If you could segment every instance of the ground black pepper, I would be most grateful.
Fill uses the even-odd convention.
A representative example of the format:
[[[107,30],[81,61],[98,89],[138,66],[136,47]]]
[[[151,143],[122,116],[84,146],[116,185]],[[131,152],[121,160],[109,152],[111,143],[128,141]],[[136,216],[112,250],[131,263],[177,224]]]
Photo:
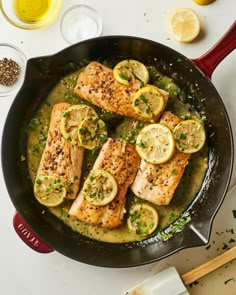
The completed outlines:
[[[20,66],[14,60],[6,58],[4,58],[0,60],[0,84],[6,86],[11,86],[18,80],[20,73]]]

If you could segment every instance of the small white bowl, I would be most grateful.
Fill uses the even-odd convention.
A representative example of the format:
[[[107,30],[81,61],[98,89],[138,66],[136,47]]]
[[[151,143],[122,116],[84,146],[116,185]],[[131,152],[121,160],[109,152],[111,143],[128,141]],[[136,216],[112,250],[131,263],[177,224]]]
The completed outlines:
[[[100,36],[102,33],[102,20],[96,10],[89,6],[85,5],[75,5],[66,10],[61,20],[61,29],[62,35],[65,41],[70,44],[73,44],[83,40],[91,38]]]
[[[25,71],[26,67],[27,59],[23,52],[20,49],[13,45],[5,43],[0,43],[0,60],[5,59],[3,58],[11,59],[16,62],[19,66],[20,68],[20,72],[19,77],[15,83],[13,85],[9,86],[5,86],[1,84],[0,85],[0,96],[8,96],[15,93],[21,86],[23,82],[25,75]]]

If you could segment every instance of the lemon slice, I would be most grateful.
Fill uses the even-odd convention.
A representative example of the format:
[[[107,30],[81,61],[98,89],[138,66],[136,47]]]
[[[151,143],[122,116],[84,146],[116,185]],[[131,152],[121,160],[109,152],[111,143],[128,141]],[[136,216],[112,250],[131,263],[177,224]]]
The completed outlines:
[[[78,129],[78,134],[79,144],[85,148],[91,150],[98,148],[107,140],[107,129],[105,124],[101,119],[94,117],[88,117],[81,121],[81,122]]]
[[[91,171],[85,182],[83,186],[82,193],[84,197],[87,201],[93,205],[99,206],[103,206],[111,202],[115,197],[117,193],[118,189],[118,187],[115,179],[112,174],[106,171],[102,170],[94,170],[92,171]]]
[[[175,127],[173,132],[174,138],[176,142],[176,146],[179,151],[186,153],[194,153],[200,150],[203,146],[205,142],[206,138],[206,136],[204,128],[202,124],[197,121],[193,120],[188,120],[180,122],[176,127]]]
[[[145,236],[151,234],[156,229],[158,225],[159,217],[157,212],[155,208],[145,203],[141,203],[143,204],[136,204],[132,205],[129,211],[129,215],[127,221],[128,228],[132,231],[139,235]]]
[[[47,175],[37,177],[34,186],[34,192],[35,196],[39,203],[46,206],[51,207],[57,206],[63,202],[66,196],[66,189],[63,183],[58,177],[50,175],[46,176]]]
[[[196,12],[193,10],[189,8],[178,8],[176,9],[170,13],[168,21],[169,25],[170,32],[171,32],[175,39],[181,42],[190,42],[196,38],[199,34],[201,25],[200,24],[200,20]]]
[[[79,145],[78,133],[78,129],[81,122],[87,117],[97,117],[97,114],[94,109],[86,105],[73,105],[66,110],[62,116],[60,127],[61,132],[64,138],[72,144],[75,145]]]
[[[146,67],[143,63],[140,62],[135,60],[128,59],[120,62],[114,67],[113,72],[114,78],[119,82],[125,85],[128,85],[131,80],[136,79],[142,81],[144,85],[145,84],[147,83],[149,79],[149,75],[148,71]]]
[[[163,110],[165,105],[165,101],[163,96],[162,94],[157,87],[153,86],[150,85],[142,88],[137,91],[134,95],[133,100],[133,107],[136,113],[138,114],[145,119],[150,119],[155,117],[159,115]]]
[[[175,149],[175,142],[172,133],[169,128],[161,124],[152,124],[148,125],[141,130],[137,137],[136,144],[136,149],[142,159],[149,163],[154,164],[159,164],[164,163],[170,160],[174,153]]]
[[[193,0],[196,4],[201,5],[207,5],[215,1],[213,0]]]

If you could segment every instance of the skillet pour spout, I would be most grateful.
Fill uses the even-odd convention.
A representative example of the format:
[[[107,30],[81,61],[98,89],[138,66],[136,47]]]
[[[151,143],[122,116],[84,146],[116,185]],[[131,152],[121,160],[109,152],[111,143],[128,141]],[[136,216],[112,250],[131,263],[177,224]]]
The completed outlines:
[[[30,59],[27,64],[25,80],[11,107],[5,123],[2,140],[2,164],[5,181],[10,197],[18,213],[14,219],[14,225],[18,233],[31,248],[43,252],[49,252],[53,249],[68,257],[88,264],[106,267],[128,267],[142,265],[159,260],[184,248],[204,245],[208,242],[214,217],[223,201],[229,185],[233,166],[233,140],[231,127],[228,115],[222,100],[209,78],[216,65],[235,48],[235,39],[236,27],[235,23],[216,47],[221,48],[220,57],[215,56],[217,50],[215,48],[207,53],[208,59],[213,54],[214,66],[208,65],[206,75],[201,71],[205,71],[204,63],[206,59],[202,58],[194,61],[200,66],[201,70],[190,60],[176,51],[159,43],[142,38],[126,36],[108,36],[95,38],[81,42],[65,49],[55,55]],[[90,239],[73,231],[44,208],[35,200],[27,163],[24,159],[26,155],[26,137],[25,128],[41,103],[62,77],[74,70],[70,65],[79,64],[84,60],[97,60],[101,58],[135,59],[145,63],[151,63],[162,65],[161,71],[167,75],[175,73],[175,79],[177,84],[194,89],[194,107],[207,118],[205,126],[207,134],[209,150],[209,158],[208,169],[200,189],[193,201],[188,207],[183,214],[191,214],[191,220],[182,231],[175,234],[171,239],[164,241],[156,235],[141,241],[126,243],[108,243]],[[27,224],[27,231],[18,230]],[[33,245],[36,238],[40,242]],[[228,44],[226,50],[223,44]]]

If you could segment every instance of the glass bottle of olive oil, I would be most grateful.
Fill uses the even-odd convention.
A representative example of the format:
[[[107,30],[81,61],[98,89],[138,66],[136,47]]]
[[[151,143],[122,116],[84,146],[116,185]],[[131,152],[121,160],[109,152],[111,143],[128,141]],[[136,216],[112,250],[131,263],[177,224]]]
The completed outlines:
[[[53,0],[14,0],[14,10],[17,17],[22,21],[26,23],[30,23],[37,22],[41,21],[48,13],[51,7],[52,1]]]

